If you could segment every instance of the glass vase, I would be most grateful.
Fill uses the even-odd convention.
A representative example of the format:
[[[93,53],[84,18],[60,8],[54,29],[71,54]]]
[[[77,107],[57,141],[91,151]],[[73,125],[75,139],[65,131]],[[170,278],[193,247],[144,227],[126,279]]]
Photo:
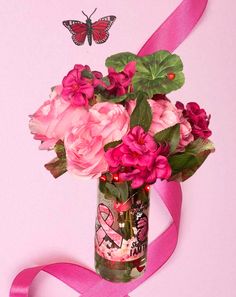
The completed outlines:
[[[95,266],[96,270],[103,278],[113,282],[128,282],[140,276],[144,273],[147,259],[148,228],[149,208],[149,194],[150,186],[146,185],[138,189],[132,189],[129,182],[119,182],[117,176],[115,179],[109,175],[105,175],[100,178],[98,186],[98,199],[95,236]]]

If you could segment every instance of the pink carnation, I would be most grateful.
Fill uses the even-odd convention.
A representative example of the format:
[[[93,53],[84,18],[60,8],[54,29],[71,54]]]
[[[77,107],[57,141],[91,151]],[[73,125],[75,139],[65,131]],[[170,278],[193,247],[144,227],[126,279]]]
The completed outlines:
[[[123,105],[105,102],[95,104],[89,111],[89,116],[86,123],[73,128],[71,132],[67,136],[65,140],[65,145],[67,157],[67,169],[71,172],[79,176],[99,177],[102,172],[107,171],[108,165],[105,156],[104,147],[107,143],[121,139],[126,134],[129,127],[129,116]]]
[[[141,186],[146,183],[154,183],[157,178],[166,179],[170,178],[171,172],[171,168],[166,157],[162,155],[162,147],[157,145],[153,139],[153,137],[144,131],[142,127],[138,126],[132,128],[128,134],[125,137],[124,135],[122,144],[115,148],[109,149],[106,153],[106,158],[109,165],[109,170],[112,172],[118,172],[121,180],[126,181],[132,181],[131,185],[133,189],[134,188],[142,187]]]
[[[29,127],[36,140],[41,140],[42,144],[40,145],[40,149],[52,149],[58,140],[63,140],[66,133],[75,125],[79,124],[85,120],[88,113],[84,108],[71,106],[72,105],[61,97],[61,93],[62,87],[58,86],[53,89],[51,95],[51,99],[46,101],[31,117],[31,119],[29,123]]]
[[[176,102],[176,107],[181,111],[182,111],[183,116],[191,125],[192,129],[192,133],[194,137],[194,139],[201,138],[206,138],[210,137],[212,133],[210,129],[209,128],[210,118],[207,114],[205,110],[201,108],[200,107],[196,102],[190,102],[186,105],[186,109],[184,106],[181,102]]]

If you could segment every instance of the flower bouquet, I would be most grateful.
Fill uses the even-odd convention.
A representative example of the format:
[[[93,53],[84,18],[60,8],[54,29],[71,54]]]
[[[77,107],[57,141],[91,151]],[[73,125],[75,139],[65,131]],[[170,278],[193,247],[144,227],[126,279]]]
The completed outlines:
[[[62,84],[52,88],[50,97],[30,118],[30,129],[35,139],[41,141],[40,149],[55,150],[56,157],[44,166],[56,178],[68,171],[80,177],[93,178],[98,178],[98,201],[95,238],[95,262],[96,270],[103,278],[116,282],[126,282],[138,277],[145,271],[147,248],[149,197],[150,187],[158,179],[170,181],[184,181],[194,174],[214,148],[212,142],[208,139],[211,135],[209,128],[210,117],[196,102],[191,102],[185,105],[180,102],[173,103],[167,98],[167,94],[182,87],[184,83],[183,65],[179,56],[166,51],[159,51],[151,55],[140,57],[128,52],[116,54],[106,59],[106,64],[109,73],[104,77],[99,71],[92,71],[89,66],[77,65],[64,77]]]

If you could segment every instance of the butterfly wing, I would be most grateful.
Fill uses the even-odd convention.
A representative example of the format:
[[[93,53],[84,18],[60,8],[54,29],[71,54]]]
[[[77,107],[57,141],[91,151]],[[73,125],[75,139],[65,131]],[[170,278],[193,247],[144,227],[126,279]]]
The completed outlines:
[[[97,44],[101,44],[105,42],[108,38],[109,36],[109,32],[108,32],[110,28],[116,19],[116,17],[114,16],[107,16],[100,19],[92,24],[92,35],[94,40]]]
[[[87,36],[87,24],[84,23],[76,20],[66,20],[68,21],[63,21],[63,25],[70,31],[72,35],[72,39],[73,41],[76,45],[80,45],[84,44],[86,36]]]

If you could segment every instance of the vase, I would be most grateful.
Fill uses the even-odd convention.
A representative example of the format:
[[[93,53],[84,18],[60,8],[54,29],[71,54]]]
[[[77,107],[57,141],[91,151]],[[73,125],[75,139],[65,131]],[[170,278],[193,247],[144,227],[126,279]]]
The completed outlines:
[[[149,208],[149,195],[150,185],[146,185],[137,189],[132,189],[129,182],[119,182],[118,177],[110,174],[106,174],[99,179],[98,188],[98,197],[97,212],[95,234],[95,266],[97,273],[101,275],[104,279],[114,282],[128,282],[141,276],[145,271],[147,259],[148,228]]]

